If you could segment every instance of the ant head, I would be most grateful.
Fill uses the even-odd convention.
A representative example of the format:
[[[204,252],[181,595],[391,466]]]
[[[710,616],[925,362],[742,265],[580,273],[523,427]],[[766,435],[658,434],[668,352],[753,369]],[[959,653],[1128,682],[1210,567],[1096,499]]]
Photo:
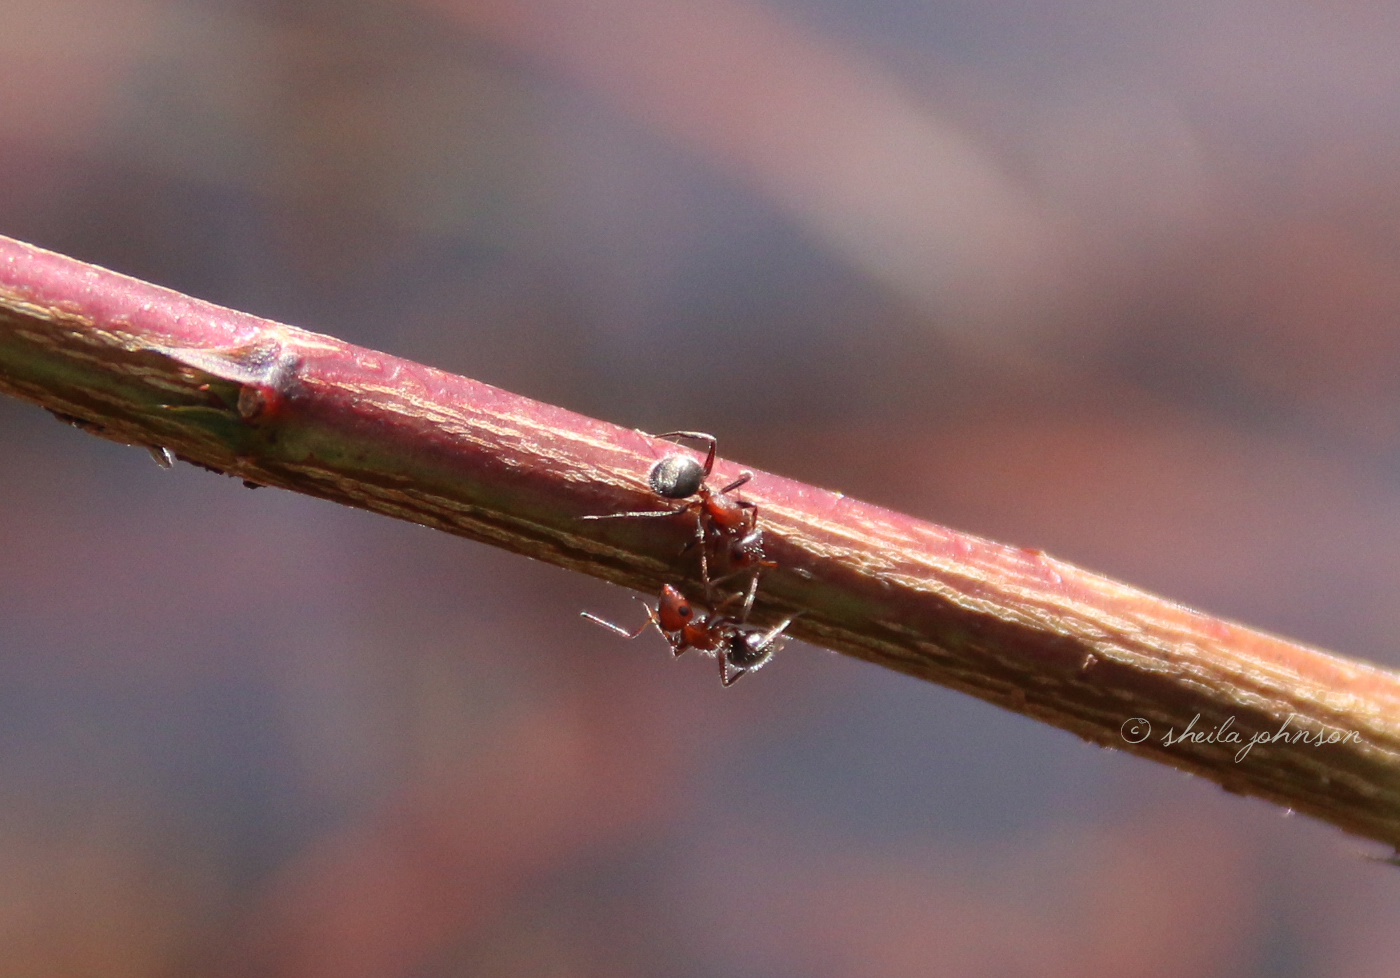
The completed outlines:
[[[707,475],[704,466],[689,455],[672,454],[662,459],[653,466],[648,477],[651,488],[661,497],[672,499],[683,499],[695,495],[700,489]]]
[[[730,549],[731,559],[747,563],[755,562],[762,559],[764,555],[763,532],[760,528],[755,530],[732,542]]]
[[[678,632],[695,616],[695,609],[678,589],[669,584],[663,586],[657,614],[660,627],[665,632]]]

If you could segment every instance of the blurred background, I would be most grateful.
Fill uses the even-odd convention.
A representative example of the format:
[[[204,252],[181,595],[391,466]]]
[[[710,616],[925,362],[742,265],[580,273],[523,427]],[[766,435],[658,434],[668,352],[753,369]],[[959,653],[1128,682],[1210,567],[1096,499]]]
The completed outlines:
[[[1012,544],[1037,548],[1209,611],[1348,654],[1400,667],[1400,3],[1218,0],[4,0],[0,5],[0,232],[236,308],[409,357],[631,427],[714,431],[726,456]],[[767,669],[724,691],[707,661],[672,660],[655,634],[628,644],[577,617],[582,608],[629,623],[639,610],[624,591],[424,529],[211,475],[92,438],[24,403],[0,402],[0,976],[650,976],[752,978],[970,976],[1400,976],[1400,874],[1368,843],[942,689],[794,643]]]

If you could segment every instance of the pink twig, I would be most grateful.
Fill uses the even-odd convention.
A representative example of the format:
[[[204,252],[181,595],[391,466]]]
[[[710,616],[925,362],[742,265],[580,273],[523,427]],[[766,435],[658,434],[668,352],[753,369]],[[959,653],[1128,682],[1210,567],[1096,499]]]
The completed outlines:
[[[217,472],[361,507],[493,544],[654,594],[667,582],[698,588],[694,553],[680,554],[695,527],[684,519],[581,520],[584,515],[659,508],[645,478],[654,461],[677,446],[414,363],[206,303],[0,237],[0,391],[32,401],[104,438],[162,449]],[[789,631],[830,648],[973,694],[1100,743],[1156,759],[1392,845],[1400,845],[1400,676],[1210,617],[1035,552],[997,544],[759,471],[743,491],[760,509],[766,552],[780,567],[764,574],[757,607],[760,620],[802,613]],[[714,466],[717,484],[736,478],[740,467],[722,459]],[[1162,734],[1192,727],[1199,736],[1165,743]]]

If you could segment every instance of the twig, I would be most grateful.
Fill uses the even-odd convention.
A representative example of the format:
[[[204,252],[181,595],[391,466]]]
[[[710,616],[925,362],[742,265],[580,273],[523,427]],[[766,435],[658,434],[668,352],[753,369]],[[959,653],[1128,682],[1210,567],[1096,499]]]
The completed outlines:
[[[694,526],[681,519],[584,521],[582,515],[659,508],[644,479],[653,462],[676,446],[412,362],[229,310],[0,237],[0,391],[31,401],[98,435],[149,448],[258,485],[277,486],[421,523],[655,594],[664,583],[696,583],[694,554],[681,555]],[[758,471],[744,494],[761,508],[767,554],[781,566],[764,575],[758,606],[761,619],[803,612],[790,631],[832,649],[964,691],[1078,734],[1207,777],[1234,792],[1257,795],[1393,846],[1400,845],[1400,676],[1216,619],[1034,552],[1000,545]],[[741,470],[722,459],[713,478],[727,482]]]

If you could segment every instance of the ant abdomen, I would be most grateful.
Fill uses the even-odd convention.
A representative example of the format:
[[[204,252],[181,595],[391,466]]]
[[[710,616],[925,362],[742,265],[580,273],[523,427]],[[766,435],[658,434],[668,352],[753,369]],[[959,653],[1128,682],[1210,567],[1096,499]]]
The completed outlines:
[[[766,663],[772,656],[775,650],[775,642],[771,640],[765,641],[765,636],[753,633],[735,632],[731,637],[726,651],[729,664],[738,669],[749,671],[757,668]]]
[[[692,457],[673,453],[656,462],[649,473],[648,480],[653,492],[662,497],[672,499],[686,499],[698,493],[707,475],[704,466]]]

